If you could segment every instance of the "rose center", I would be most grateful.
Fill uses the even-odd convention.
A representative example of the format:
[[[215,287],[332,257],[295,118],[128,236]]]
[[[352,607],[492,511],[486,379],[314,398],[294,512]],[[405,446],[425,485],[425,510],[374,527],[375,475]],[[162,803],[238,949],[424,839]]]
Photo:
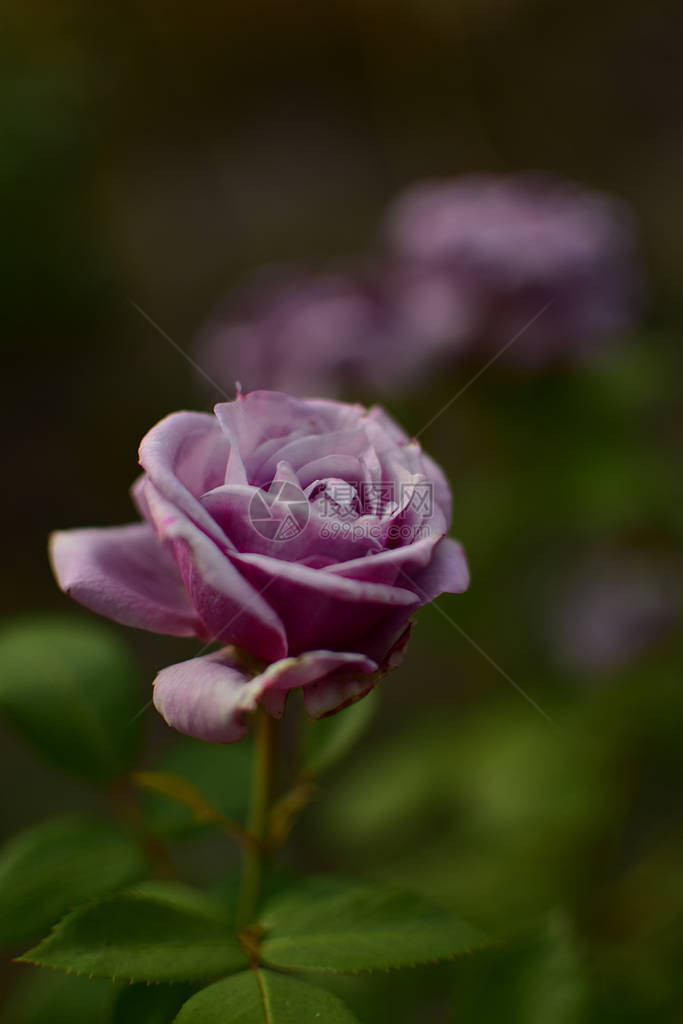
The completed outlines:
[[[308,496],[309,500],[317,509],[322,516],[332,516],[348,520],[356,520],[362,513],[362,505],[358,490],[354,484],[339,478],[327,478],[312,485]]]

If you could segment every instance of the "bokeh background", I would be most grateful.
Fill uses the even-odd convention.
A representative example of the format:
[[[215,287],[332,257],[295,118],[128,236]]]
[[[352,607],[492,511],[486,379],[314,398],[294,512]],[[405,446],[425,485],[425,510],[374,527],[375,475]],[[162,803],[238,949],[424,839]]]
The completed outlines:
[[[392,197],[415,180],[477,172],[547,171],[620,197],[634,208],[648,286],[643,316],[603,357],[527,371],[502,362],[490,368],[420,437],[453,482],[454,532],[467,546],[472,589],[421,612],[405,665],[382,686],[382,708],[368,735],[331,780],[297,831],[290,866],[352,871],[405,884],[457,910],[509,945],[455,965],[345,986],[364,1021],[674,1022],[681,1019],[681,805],[681,459],[683,435],[681,317],[683,147],[678,124],[679,22],[674,3],[398,0],[180,5],[134,1],[103,7],[74,0],[57,5],[32,1],[9,8],[2,31],[0,200],[5,228],[2,274],[5,481],[2,613],[8,623],[54,614],[79,624],[90,619],[57,591],[44,546],[50,529],[129,522],[138,440],[171,409],[209,407],[212,399],[183,355],[222,294],[264,265],[299,260],[311,265],[362,258]],[[1,829],[5,837],[47,815],[101,807],[101,795],[38,759],[8,730],[2,733]],[[218,797],[226,778],[239,808],[244,755],[213,753],[206,763],[147,710],[145,764],[169,758],[195,772]],[[382,399],[410,432],[418,432],[484,363],[482,357]],[[72,992],[46,995],[28,969],[6,965],[7,1021],[30,1021],[80,1020]],[[141,708],[156,669],[193,652],[192,644],[115,628],[138,663]],[[226,850],[204,834],[186,833],[172,854],[195,881],[213,884]],[[132,305],[152,317],[172,343]]]

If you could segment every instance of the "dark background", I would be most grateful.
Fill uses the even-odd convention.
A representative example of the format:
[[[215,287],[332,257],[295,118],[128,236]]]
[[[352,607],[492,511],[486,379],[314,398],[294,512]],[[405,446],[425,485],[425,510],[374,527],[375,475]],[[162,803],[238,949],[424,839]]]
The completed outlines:
[[[138,440],[155,421],[173,409],[209,405],[187,362],[130,304],[139,304],[184,351],[215,302],[250,270],[284,260],[324,261],[364,254],[392,195],[416,179],[475,171],[546,170],[619,195],[635,208],[648,284],[647,312],[614,357],[587,368],[556,368],[532,375],[504,368],[488,370],[420,440],[447,470],[455,495],[454,531],[469,552],[474,584],[465,597],[444,599],[443,608],[554,720],[550,725],[443,616],[425,609],[405,667],[384,685],[385,708],[372,733],[300,834],[301,859],[314,867],[350,867],[420,888],[496,931],[557,912],[575,940],[594,1019],[676,1021],[679,898],[680,648],[673,625],[649,649],[605,672],[581,671],[557,654],[554,622],[574,566],[642,557],[680,581],[681,497],[681,257],[680,27],[674,3],[448,2],[437,0],[216,4],[198,0],[190,6],[144,2],[110,5],[28,2],[9,9],[2,34],[0,201],[4,226],[2,287],[5,477],[2,610],[5,617],[54,611],[78,615],[52,581],[44,549],[50,529],[128,522]],[[93,802],[86,790],[61,780],[3,733],[1,824],[7,834],[47,812]],[[459,370],[387,405],[416,432],[473,372]],[[151,680],[156,669],[193,651],[192,645],[125,631]],[[166,729],[147,712],[152,747],[167,743]]]

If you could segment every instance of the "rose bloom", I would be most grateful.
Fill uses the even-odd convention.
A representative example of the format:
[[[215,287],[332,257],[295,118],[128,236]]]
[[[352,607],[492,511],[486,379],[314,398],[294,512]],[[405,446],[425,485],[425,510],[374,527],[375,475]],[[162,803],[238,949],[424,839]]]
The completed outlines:
[[[381,410],[320,399],[301,400],[279,392],[257,391],[216,406],[213,413],[172,413],[149,431],[140,445],[139,459],[144,472],[132,488],[142,522],[117,527],[56,532],[50,539],[51,562],[60,587],[88,608],[124,624],[222,645],[219,650],[161,670],[154,684],[154,703],[169,724],[184,733],[215,742],[232,742],[245,735],[244,714],[261,705],[276,718],[283,714],[287,691],[302,686],[307,710],[313,718],[332,713],[363,696],[400,657],[414,611],[443,592],[463,592],[468,586],[468,570],[461,546],[447,537],[451,516],[451,494],[441,469]]]
[[[361,391],[387,393],[413,383],[423,361],[413,342],[404,311],[394,306],[394,297],[385,286],[383,276],[364,272],[314,271],[284,267],[255,275],[250,283],[232,293],[199,332],[196,345],[197,361],[219,385],[229,388],[236,377],[246,389],[269,388],[296,394],[318,394],[330,397]]]
[[[421,290],[425,336],[429,337],[435,320],[449,310],[443,295],[445,282],[450,282],[457,314],[450,331],[455,356],[462,350],[461,309],[469,307],[472,345],[496,352],[549,303],[547,310],[511,346],[508,358],[531,365],[590,350],[598,340],[612,336],[630,325],[640,304],[643,283],[637,266],[635,233],[630,212],[620,201],[544,174],[521,174],[512,176],[474,175],[457,179],[425,181],[408,188],[391,206],[385,225],[388,258],[408,270],[420,271],[414,304],[417,310]],[[449,324],[440,326],[444,343],[448,341]]]

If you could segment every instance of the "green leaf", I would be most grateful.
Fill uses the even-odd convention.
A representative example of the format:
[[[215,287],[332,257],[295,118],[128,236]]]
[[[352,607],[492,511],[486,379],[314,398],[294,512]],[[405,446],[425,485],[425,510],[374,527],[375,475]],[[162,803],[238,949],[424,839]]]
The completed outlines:
[[[229,1021],[233,1024],[327,1024],[353,1024],[358,1020],[339,998],[331,993],[302,981],[265,970],[241,973],[213,984],[195,995],[185,1004],[177,1018],[177,1024],[224,1024]]]
[[[0,1016],[1,1024],[96,1024],[106,1024],[111,1018],[112,1005],[117,995],[117,988],[109,982],[98,980],[91,981],[87,979],[47,971],[27,970],[12,992]]]
[[[137,668],[126,647],[114,631],[97,623],[85,623],[51,617],[17,622],[0,630],[0,710],[18,733],[42,754],[64,768],[91,781],[106,782],[127,769],[138,746],[140,721],[135,719],[143,701]]]
[[[144,875],[145,866],[137,844],[130,838],[113,827],[94,820],[72,817],[45,821],[22,832],[9,840],[0,853],[0,945],[13,946],[40,938],[64,914],[85,901],[128,884]]]
[[[337,714],[315,721],[307,720],[303,737],[304,757],[304,770],[314,776],[320,776],[329,770],[345,756],[360,739],[369,727],[376,713],[379,703],[379,695],[376,689],[362,699]]]
[[[154,771],[182,776],[188,783],[199,790],[208,803],[229,819],[245,820],[250,789],[252,747],[248,739],[236,744],[211,744],[183,737],[174,743],[152,766]],[[198,821],[191,809],[162,795],[145,792],[142,801],[145,816],[152,828],[161,835],[176,838],[188,837],[208,826]]]
[[[174,883],[150,882],[126,892],[107,897],[78,909],[61,921],[50,936],[20,959],[27,962],[80,974],[133,981],[193,981],[239,970],[246,966],[247,959],[231,930],[231,924],[222,906],[202,892]]]
[[[193,994],[194,988],[189,985],[158,985],[134,984],[122,989],[115,1003],[112,1024],[172,1024],[182,1006]]]
[[[484,939],[474,928],[453,914],[430,904],[418,896],[375,885],[323,877],[310,880],[280,896],[266,908],[260,922],[266,933],[261,949],[264,962],[281,968],[347,972],[405,967],[449,958],[481,945]]]

